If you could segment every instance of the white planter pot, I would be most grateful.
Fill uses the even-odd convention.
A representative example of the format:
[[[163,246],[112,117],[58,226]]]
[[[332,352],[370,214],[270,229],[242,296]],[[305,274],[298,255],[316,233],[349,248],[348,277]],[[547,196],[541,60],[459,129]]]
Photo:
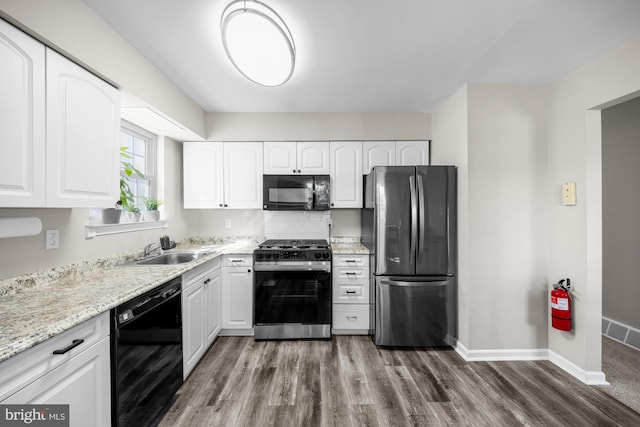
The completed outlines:
[[[122,210],[113,208],[102,209],[102,223],[105,224],[117,224],[120,222],[121,218]]]
[[[156,210],[152,211],[143,211],[142,214],[142,221],[159,221],[160,217],[160,212]]]

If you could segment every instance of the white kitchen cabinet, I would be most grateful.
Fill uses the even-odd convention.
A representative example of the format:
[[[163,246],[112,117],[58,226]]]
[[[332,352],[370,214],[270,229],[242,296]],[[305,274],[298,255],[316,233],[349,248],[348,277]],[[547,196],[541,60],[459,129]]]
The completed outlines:
[[[220,329],[220,259],[217,258],[188,272],[183,275],[182,307],[183,329],[183,375],[185,379],[197,364],[216,337]]]
[[[46,207],[113,207],[119,196],[120,92],[113,87],[51,49],[46,49],[47,72],[46,77]]]
[[[1,98],[0,103],[0,207],[41,207],[45,205],[45,46],[4,21],[0,19],[0,87]]]
[[[369,174],[374,166],[390,166],[396,164],[396,141],[363,141],[363,174]]]
[[[396,165],[429,165],[430,160],[429,157],[429,141],[396,141]]]
[[[221,335],[252,335],[253,331],[253,280],[252,255],[226,255],[223,257],[221,302],[222,310],[222,326]]]
[[[224,183],[225,207],[236,209],[262,209],[262,196],[263,188],[262,184],[263,166],[263,144],[260,142],[224,142]]]
[[[331,141],[330,146],[330,169],[331,185],[330,190],[331,204],[331,208],[362,208],[363,179],[362,172],[362,142],[358,141]]]
[[[370,284],[369,259],[368,255],[352,254],[333,255],[332,266],[333,321],[332,330],[333,334],[367,334],[370,327]]]
[[[183,173],[184,205],[185,209],[262,209],[262,188],[263,160],[262,143],[258,142],[183,142]]]
[[[287,141],[280,142],[272,141],[266,141],[264,144],[264,174],[281,174],[286,175],[295,174],[312,175],[329,174],[330,169],[329,164],[329,142],[325,141],[307,141],[303,142]]]
[[[111,426],[110,385],[109,313],[105,312],[99,316],[81,324],[9,359],[0,364],[0,403],[5,404],[69,404],[70,426],[75,427],[90,425],[95,426]],[[53,350],[62,350],[69,346],[75,340],[84,340],[61,354],[53,354]]]
[[[224,207],[224,175],[223,171],[224,159],[222,142],[183,142],[183,183],[184,209],[197,208],[208,208],[212,209]]]

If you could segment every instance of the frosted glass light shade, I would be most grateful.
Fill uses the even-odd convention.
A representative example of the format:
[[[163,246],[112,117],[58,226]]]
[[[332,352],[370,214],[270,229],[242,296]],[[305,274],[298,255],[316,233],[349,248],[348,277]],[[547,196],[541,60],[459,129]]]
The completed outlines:
[[[277,13],[263,3],[253,0],[236,0],[229,4],[222,13],[221,24],[222,40],[225,52],[236,69],[251,81],[264,86],[272,87],[281,85],[290,79],[295,67],[295,45],[289,29]]]

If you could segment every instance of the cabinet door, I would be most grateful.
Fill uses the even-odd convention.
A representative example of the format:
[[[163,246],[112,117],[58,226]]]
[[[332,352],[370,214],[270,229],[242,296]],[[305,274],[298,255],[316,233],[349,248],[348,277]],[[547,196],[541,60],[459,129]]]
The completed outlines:
[[[368,174],[374,166],[391,166],[396,164],[396,145],[395,141],[363,141],[363,174]]]
[[[331,155],[331,159],[330,163],[331,169],[331,185],[330,189],[331,205],[332,208],[362,208],[362,143],[351,141],[331,141],[330,147]]]
[[[250,268],[242,267],[223,267],[222,298],[222,329],[251,329],[253,326],[253,275]]]
[[[0,19],[0,86],[1,102],[0,111],[0,207],[45,207],[45,49],[43,45]]]
[[[118,90],[50,49],[47,49],[46,110],[47,117],[46,124],[46,166],[47,188],[46,203],[48,207],[113,207],[119,196],[120,95]]]
[[[224,178],[223,167],[224,159],[222,142],[183,142],[183,177],[184,209],[199,208],[215,209],[224,207]]]
[[[262,199],[263,151],[262,143],[258,142],[224,142],[224,181],[225,207],[236,209],[262,209]]]
[[[427,165],[429,164],[429,141],[396,141],[396,164],[404,166]]]
[[[208,279],[210,281],[205,284],[205,336],[206,347],[208,347],[216,338],[221,328],[221,274],[219,269],[211,274]]]
[[[200,280],[199,282],[183,291],[182,298],[183,324],[183,375],[185,379],[200,359],[205,350],[205,335],[204,326],[205,313],[204,286]]]
[[[89,348],[4,400],[1,404],[69,404],[70,427],[88,426],[103,426],[107,427],[111,425],[110,384],[110,349],[109,338],[107,336]]]
[[[283,174],[285,175],[297,173],[297,165],[296,142],[264,142],[264,174]]]
[[[329,158],[330,145],[328,141],[311,141],[307,142],[297,142],[297,163],[298,173],[309,175],[326,175],[330,173]]]

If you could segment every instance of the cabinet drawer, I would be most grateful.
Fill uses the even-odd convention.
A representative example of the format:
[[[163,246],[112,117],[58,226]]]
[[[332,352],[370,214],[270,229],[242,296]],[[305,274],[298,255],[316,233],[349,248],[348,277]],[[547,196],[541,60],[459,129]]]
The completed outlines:
[[[369,255],[333,255],[333,264],[334,268],[343,267],[365,267],[369,265]]]
[[[69,360],[109,335],[109,311],[100,315],[53,337],[36,346],[10,358],[0,364],[0,401],[6,398],[28,384]],[[53,354],[54,351],[64,349],[70,346],[74,340],[85,340],[63,354]]]
[[[368,283],[355,283],[351,284],[343,283],[334,283],[333,290],[333,303],[369,303]]]
[[[335,268],[333,275],[333,280],[342,282],[344,281],[348,282],[359,281],[368,281],[368,269],[364,268]]]
[[[355,329],[364,330],[369,329],[369,322],[370,308],[369,304],[337,304],[333,306],[333,320],[332,325],[333,329]]]
[[[245,266],[250,267],[252,266],[252,255],[225,255],[223,259],[223,267],[241,267]]]

